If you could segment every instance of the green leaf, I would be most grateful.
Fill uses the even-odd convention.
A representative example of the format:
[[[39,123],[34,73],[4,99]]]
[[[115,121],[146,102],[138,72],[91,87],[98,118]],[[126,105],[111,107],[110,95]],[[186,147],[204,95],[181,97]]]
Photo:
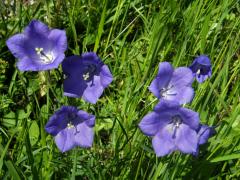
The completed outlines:
[[[239,159],[240,158],[240,154],[233,154],[229,155],[226,155],[218,157],[215,158],[210,161],[212,162],[217,162],[230,160],[235,159]]]
[[[29,127],[29,132],[30,142],[32,146],[37,143],[39,136],[40,132],[39,134],[39,127],[36,121],[33,121],[31,124],[30,129]]]

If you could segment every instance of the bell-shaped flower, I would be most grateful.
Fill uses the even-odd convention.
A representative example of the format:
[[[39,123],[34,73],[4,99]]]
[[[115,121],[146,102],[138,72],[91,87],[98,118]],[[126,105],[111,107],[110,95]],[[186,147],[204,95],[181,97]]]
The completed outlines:
[[[29,24],[25,29],[23,33],[14,35],[8,39],[6,43],[9,49],[16,58],[18,58],[17,66],[20,71],[39,71],[52,69],[57,68],[60,63],[62,62],[65,57],[64,53],[67,48],[67,39],[66,34],[64,30],[54,29],[49,29],[48,26],[37,20],[32,20]]]
[[[92,52],[85,53],[81,56],[76,55],[68,57],[63,61],[62,66],[64,74],[67,76],[64,82],[64,95],[72,97],[82,97],[86,101],[95,104],[99,98],[102,94],[104,89],[113,81],[113,77],[107,65],[105,65],[97,55]]]
[[[198,135],[197,131],[199,128],[199,114],[189,109],[181,107],[179,103],[175,101],[161,100],[155,107],[153,112],[149,113],[140,121],[139,127],[144,134],[148,136],[153,136],[152,143],[155,152],[157,156],[163,156],[168,154],[176,150],[178,150],[184,153],[188,153],[193,154],[197,152],[198,148]]]
[[[199,83],[201,83],[205,81],[208,77],[210,77],[212,72],[211,67],[211,63],[209,57],[205,55],[202,55],[194,59],[193,63],[191,64],[189,68],[192,70],[194,76]]]
[[[94,137],[94,133],[93,128],[95,124],[95,116],[87,113],[87,112],[80,110],[79,111],[76,107],[70,106],[63,106],[51,116],[48,122],[45,127],[45,130],[50,134],[54,136],[56,145],[61,152],[65,152],[77,146],[79,146],[85,148],[91,147],[93,142]]]
[[[208,141],[208,140],[215,132],[214,128],[206,125],[203,125],[201,124],[198,131],[199,142],[198,143],[199,145],[204,144]]]
[[[199,128],[197,132],[198,138],[198,145],[201,145],[206,143],[211,136],[215,134],[215,130],[214,127],[211,127],[206,125],[200,124]],[[192,154],[195,156],[197,156],[199,153],[199,147],[198,147],[196,152]]]
[[[193,75],[190,69],[186,67],[181,67],[174,69],[170,63],[166,62],[163,62],[159,64],[159,68],[158,73],[154,80],[152,82],[149,87],[149,89],[158,99],[173,100],[179,102],[180,104],[184,104],[190,102],[192,99],[194,95],[194,91],[192,87],[193,77]]]

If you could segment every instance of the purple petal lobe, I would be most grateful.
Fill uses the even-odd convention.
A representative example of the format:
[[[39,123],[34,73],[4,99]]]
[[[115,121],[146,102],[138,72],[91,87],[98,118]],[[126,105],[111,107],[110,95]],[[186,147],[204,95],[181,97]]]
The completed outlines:
[[[101,83],[104,88],[105,88],[112,82],[113,78],[113,77],[108,67],[109,66],[103,65],[101,69],[100,76]]]
[[[103,89],[103,86],[101,84],[100,76],[94,76],[94,80],[91,82],[89,82],[87,87],[83,94],[83,98],[84,100],[93,104],[95,104],[101,95],[102,95],[104,87]]]
[[[87,85],[85,81],[78,81],[80,80],[76,77],[68,77],[68,78],[64,80],[64,86],[63,84],[64,90],[64,95],[72,97],[81,97],[83,94],[87,87]]]
[[[164,115],[162,115],[162,116],[154,112],[147,114],[142,120],[139,124],[139,127],[144,134],[148,136],[155,136],[159,129],[166,125],[170,120],[168,116]]]
[[[159,130],[159,131],[156,135],[152,140],[153,147],[155,152],[157,156],[164,156],[170,153],[175,150],[175,146],[174,139],[172,137],[172,133],[169,131],[170,125],[168,125],[163,128]]]
[[[91,147],[93,143],[93,139],[94,135],[93,129],[90,127],[85,123],[80,123],[82,124],[77,125],[77,129],[78,133],[76,133],[75,137],[75,141],[76,145],[80,146],[81,147]]]
[[[179,112],[182,118],[184,124],[188,125],[191,129],[196,130],[198,130],[199,126],[199,115],[198,113],[186,108],[181,108],[180,107]]]
[[[214,130],[213,127],[210,127],[205,125],[201,125],[200,130],[198,132],[199,142],[198,142],[200,145],[206,143],[208,141],[209,137],[213,135],[214,134]]]
[[[176,68],[173,74],[170,84],[170,86],[172,86],[176,88],[184,86],[191,86],[191,85],[193,81],[193,76],[192,72],[189,68],[185,67],[178,67],[180,68]]]
[[[149,89],[156,97],[160,98],[160,90],[165,87],[167,86],[171,79],[173,72],[173,68],[170,63],[166,62],[163,62],[159,64],[159,69],[158,73],[156,77],[153,81],[149,87]]]
[[[9,49],[16,58],[25,58],[26,56],[25,49],[24,45],[26,41],[26,39],[25,35],[21,34],[16,34],[18,35],[15,35],[9,38],[6,42],[7,45]]]
[[[59,51],[62,52],[66,51],[67,49],[67,41],[66,32],[63,30],[62,30],[55,29],[51,30],[48,36],[49,40],[54,44],[53,52],[57,54]]]
[[[184,153],[195,153],[197,152],[198,144],[198,137],[196,131],[191,129],[190,127],[184,124],[181,124],[179,128],[177,130],[176,134],[176,138],[175,142],[178,149]]]
[[[176,101],[173,101],[165,100],[164,99],[162,100],[154,107],[154,111],[159,112],[164,112],[171,111],[169,112],[176,111],[180,108],[180,104]]]
[[[67,129],[63,130],[56,135],[55,138],[55,142],[58,148],[61,152],[65,152],[75,147],[76,145],[74,140],[75,134],[75,128],[70,128],[72,129]]]
[[[181,104],[185,104],[192,101],[192,100],[194,96],[194,91],[192,87],[188,86],[184,86],[180,87],[174,87],[168,90],[164,98],[165,99],[171,101],[176,101],[180,103]]]
[[[25,27],[24,33],[29,36],[33,36],[40,35],[42,36],[47,34],[49,33],[49,29],[48,26],[41,22],[37,20],[32,20],[26,28]]]

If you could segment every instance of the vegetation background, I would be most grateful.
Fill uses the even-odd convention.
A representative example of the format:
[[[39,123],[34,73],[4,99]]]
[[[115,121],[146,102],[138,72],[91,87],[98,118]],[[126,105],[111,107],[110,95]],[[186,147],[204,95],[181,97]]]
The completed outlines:
[[[1,0],[0,5],[0,179],[149,179],[238,179],[240,175],[240,50],[240,4],[238,0],[118,0],[37,0]],[[201,146],[199,155],[196,157],[176,152],[161,158],[157,158],[153,151],[150,138],[143,135],[137,126],[143,116],[150,112],[157,102],[156,98],[148,91],[148,87],[157,72],[159,62],[166,61],[171,62],[175,67],[182,66],[189,66],[195,57],[201,54],[206,54],[211,58],[213,69],[212,77],[202,84],[194,83],[195,98],[187,107],[199,112],[202,123],[212,126],[216,126],[216,133],[207,144]],[[62,86],[63,78],[61,67],[47,72],[20,72],[16,67],[16,60],[6,46],[6,40],[12,35],[22,32],[24,28],[33,19],[38,19],[52,27],[66,30],[68,39],[68,49],[66,56],[82,53],[88,51],[95,51],[109,67],[115,79],[96,105],[91,105],[80,99],[73,99],[62,96],[63,90]],[[61,153],[54,143],[53,138],[44,131],[44,127],[50,116],[62,105],[76,105],[81,109],[96,115],[95,137],[93,147],[89,149],[76,148],[66,153]]]

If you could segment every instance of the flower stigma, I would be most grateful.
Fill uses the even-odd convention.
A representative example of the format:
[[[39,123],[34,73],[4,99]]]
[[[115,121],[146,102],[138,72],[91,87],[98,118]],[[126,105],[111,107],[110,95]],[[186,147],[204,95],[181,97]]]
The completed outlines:
[[[169,123],[171,124],[168,129],[169,132],[172,133],[172,138],[175,138],[176,136],[177,129],[179,128],[182,123],[182,120],[180,116],[178,115],[176,115],[172,117],[172,121]]]
[[[180,116],[178,115],[176,115],[172,117],[172,121],[173,125],[177,128],[179,128],[181,123],[182,123],[182,120]]]
[[[35,50],[37,54],[40,58],[42,63],[47,64],[49,64],[53,62],[53,57],[51,53],[46,53],[48,54],[44,53],[43,48],[36,47]]]

